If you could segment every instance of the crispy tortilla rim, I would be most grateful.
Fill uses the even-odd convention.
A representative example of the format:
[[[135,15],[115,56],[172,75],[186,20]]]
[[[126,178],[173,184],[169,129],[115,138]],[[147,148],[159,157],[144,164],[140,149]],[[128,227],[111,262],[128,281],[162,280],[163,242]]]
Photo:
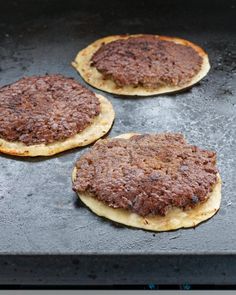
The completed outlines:
[[[209,59],[207,53],[203,49],[191,42],[183,39],[171,37],[164,36],[160,36],[156,35],[156,37],[162,40],[170,41],[179,44],[192,47],[202,58],[202,63],[201,70],[187,83],[183,85],[179,86],[164,85],[160,85],[155,88],[146,88],[142,86],[126,86],[120,87],[111,79],[104,79],[103,75],[94,67],[91,66],[91,59],[94,53],[104,44],[106,44],[116,40],[126,39],[131,38],[143,36],[142,34],[138,34],[134,35],[117,35],[105,37],[97,40],[78,53],[75,59],[72,63],[73,67],[79,72],[82,77],[86,82],[94,87],[107,92],[120,95],[140,96],[144,96],[155,95],[179,91],[183,89],[188,88],[193,85],[200,81],[204,77],[205,77],[210,69]]]
[[[81,132],[73,136],[62,141],[58,141],[53,143],[47,144],[40,144],[32,145],[28,146],[21,142],[11,142],[0,138],[0,152],[12,155],[21,156],[32,156],[30,157],[39,156],[50,156],[66,150],[87,145],[95,141],[107,133],[111,127],[115,117],[115,114],[111,103],[102,95],[96,94],[100,101],[101,111],[99,115],[95,117],[91,125],[87,127]]]
[[[82,202],[92,211],[99,216],[104,217],[115,222],[132,227],[139,228],[152,231],[168,231],[183,228],[195,227],[200,223],[210,218],[219,210],[221,201],[221,179],[219,173],[217,176],[217,181],[212,191],[209,195],[209,197],[206,201],[195,206],[194,208],[186,210],[185,211],[179,208],[173,208],[169,210],[165,216],[149,216],[143,217],[137,214],[124,209],[119,208],[115,209],[107,205],[103,202],[98,200],[90,194],[86,192],[84,193],[79,192],[78,195]],[[72,181],[76,180],[76,168],[73,169],[72,176]],[[120,138],[128,138],[135,134],[125,134],[118,137]]]

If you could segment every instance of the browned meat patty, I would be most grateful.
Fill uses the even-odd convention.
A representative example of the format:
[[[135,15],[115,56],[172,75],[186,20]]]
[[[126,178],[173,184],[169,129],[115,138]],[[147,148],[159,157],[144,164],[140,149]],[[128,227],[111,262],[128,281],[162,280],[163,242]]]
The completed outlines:
[[[77,173],[73,189],[77,192],[89,192],[97,199],[114,208],[123,208],[136,213],[142,216],[153,215],[165,215],[170,208],[175,207],[186,209],[196,206],[196,204],[206,201],[217,181],[216,152],[201,149],[187,143],[181,134],[165,133],[167,134],[145,135],[140,135],[134,136],[129,139],[107,139],[98,141],[91,149],[79,159],[76,165]]]
[[[70,78],[66,78],[60,75],[49,75],[41,77],[36,76],[23,78],[11,85],[5,86],[0,89],[0,138],[9,141],[19,141],[27,145],[31,145],[43,143],[47,144],[68,138],[80,132],[86,128],[100,112],[100,106],[98,98],[92,92],[85,88],[74,80]]]
[[[106,44],[99,48],[92,57],[91,61],[91,65],[95,67],[98,71],[102,73],[105,79],[112,79],[120,87],[128,85],[136,86],[140,85],[149,88],[154,88],[163,84],[167,85],[180,86],[188,82],[200,71],[203,59],[192,47],[174,43],[170,41],[160,40],[158,37],[150,35],[145,35],[140,37],[134,37],[123,40],[117,40]]]

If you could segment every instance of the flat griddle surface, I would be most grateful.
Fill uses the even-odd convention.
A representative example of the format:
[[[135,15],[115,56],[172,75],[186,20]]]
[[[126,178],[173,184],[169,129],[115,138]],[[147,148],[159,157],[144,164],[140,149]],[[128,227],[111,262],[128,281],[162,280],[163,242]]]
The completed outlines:
[[[218,156],[218,166],[223,180],[222,197],[222,205],[219,213],[210,220],[193,229],[161,233],[156,233],[119,226],[96,216],[80,203],[71,188],[71,173],[74,163],[88,148],[79,148],[47,158],[19,158],[0,155],[0,254],[118,254],[236,254],[236,248],[236,147],[236,68],[235,1],[216,1],[213,5],[204,1],[126,1],[29,1],[1,1],[0,38],[0,86],[16,81],[23,76],[50,73],[58,73],[75,78],[85,84],[70,64],[79,50],[98,38],[112,34],[137,33],[149,33],[176,36],[195,42],[201,46],[208,52],[212,68],[208,76],[197,85],[189,90],[177,94],[143,98],[131,98],[105,94],[113,103],[116,113],[116,119],[109,136],[113,136],[132,131],[141,133],[171,131],[184,133],[188,141],[204,148],[217,150]]]

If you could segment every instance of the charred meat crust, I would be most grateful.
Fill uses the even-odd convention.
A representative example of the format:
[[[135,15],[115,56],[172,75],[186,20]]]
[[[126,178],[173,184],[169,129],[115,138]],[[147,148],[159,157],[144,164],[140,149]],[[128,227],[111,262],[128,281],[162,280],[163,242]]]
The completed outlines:
[[[187,45],[178,44],[172,41],[162,40],[156,36],[148,35],[138,36],[126,39],[113,41],[103,45],[93,54],[91,61],[91,66],[94,66],[104,77],[104,79],[112,79],[120,87],[129,85],[136,86],[142,86],[146,88],[154,88],[161,85],[180,86],[187,83],[200,71],[203,60],[201,56],[191,47]]]
[[[40,77],[35,76],[23,78],[11,85],[5,86],[0,89],[0,138],[11,142],[18,141],[28,145],[40,144],[42,143],[47,144],[66,139],[80,132],[86,128],[100,112],[100,104],[98,99],[92,92],[81,85],[73,79],[64,77],[60,75],[49,75]]]
[[[150,134],[133,136],[129,139],[119,139],[119,138],[100,140],[93,146],[91,150],[80,158],[76,164],[77,172],[73,189],[77,192],[87,192],[99,200],[114,208],[121,208],[129,210],[142,216],[155,215],[160,215],[164,216],[170,208],[175,207],[186,209],[193,208],[198,204],[207,200],[209,195],[217,181],[216,152],[201,149],[187,143],[181,134],[165,133],[166,134],[148,135]]]

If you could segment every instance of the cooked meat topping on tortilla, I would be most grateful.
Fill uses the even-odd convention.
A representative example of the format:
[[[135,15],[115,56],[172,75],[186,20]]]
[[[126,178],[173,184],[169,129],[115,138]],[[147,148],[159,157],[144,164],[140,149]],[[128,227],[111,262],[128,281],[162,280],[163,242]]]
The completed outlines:
[[[142,216],[153,215],[165,215],[170,208],[177,207],[183,209],[193,208],[198,204],[207,200],[209,195],[217,181],[216,152],[201,149],[193,145],[188,144],[181,134],[165,133],[166,134],[146,135],[136,135],[128,139],[117,138],[100,140],[93,146],[89,152],[85,154],[78,160],[76,165],[77,171],[73,189],[78,192],[87,192],[99,200],[114,208],[123,208],[136,213]]]
[[[82,131],[91,124],[93,120],[100,112],[100,104],[98,99],[92,92],[85,88],[74,80],[70,78],[66,78],[60,75],[49,75],[41,77],[36,76],[23,78],[11,85],[5,86],[0,89],[0,138],[9,141],[19,141],[27,145],[31,145],[44,143],[47,144],[66,139]]]
[[[104,77],[104,79],[112,79],[120,87],[129,85],[136,86],[142,86],[146,88],[153,88],[158,87],[161,85],[180,86],[187,83],[200,71],[203,59],[192,47],[179,44],[170,41],[160,40],[157,36],[147,35],[137,37],[131,37],[127,39],[118,40],[105,44],[99,48],[92,57],[91,62],[91,66],[94,66]]]

